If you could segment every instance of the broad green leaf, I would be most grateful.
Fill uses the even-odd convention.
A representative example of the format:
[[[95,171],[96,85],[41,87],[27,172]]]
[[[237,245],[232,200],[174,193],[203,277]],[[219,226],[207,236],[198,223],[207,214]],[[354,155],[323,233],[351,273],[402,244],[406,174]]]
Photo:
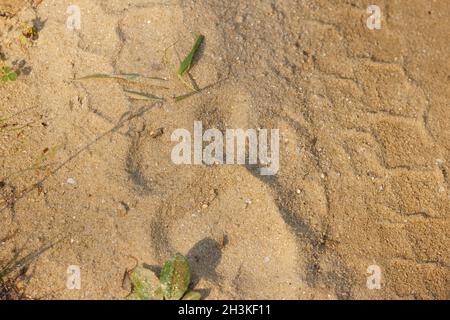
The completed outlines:
[[[190,52],[182,62],[180,65],[178,72],[178,75],[181,76],[183,75],[190,70],[191,67],[195,56],[200,47],[204,40],[204,36],[203,35],[199,35],[196,40],[195,44]]]
[[[141,267],[137,267],[128,274],[131,280],[132,290],[131,294],[127,298],[131,300],[163,300],[163,294],[157,277],[151,270]]]
[[[160,276],[160,281],[164,296],[168,300],[180,300],[183,296],[187,290],[190,283],[190,268],[187,260],[184,256],[178,253],[165,263]]]
[[[3,75],[1,78],[1,80],[6,82],[7,81],[9,80],[9,76],[7,75]]]
[[[15,72],[13,72],[8,75],[10,81],[16,81],[17,79],[17,73]]]
[[[197,292],[191,291],[187,293],[183,296],[182,300],[200,300],[201,298],[201,294]]]

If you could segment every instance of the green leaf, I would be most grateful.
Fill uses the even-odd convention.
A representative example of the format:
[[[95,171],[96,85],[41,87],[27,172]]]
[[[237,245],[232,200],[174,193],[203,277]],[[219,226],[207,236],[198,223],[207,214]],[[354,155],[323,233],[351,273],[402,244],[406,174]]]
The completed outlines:
[[[126,299],[135,300],[163,300],[163,293],[157,277],[152,271],[143,267],[137,267],[129,273],[130,281],[131,279],[132,290],[131,294]]]
[[[175,96],[173,99],[176,101],[174,102],[179,102],[192,96],[199,93],[201,91],[194,91],[190,92],[186,94],[178,96]]]
[[[201,298],[201,294],[197,292],[191,291],[187,293],[186,293],[182,299],[183,300],[200,300]]]
[[[5,82],[9,80],[9,79],[8,75],[3,75],[1,78],[1,80]]]
[[[10,81],[16,81],[17,79],[17,73],[15,72],[13,72],[9,74],[8,77]]]
[[[146,76],[136,73],[126,73],[122,74],[112,75],[112,77],[125,80],[134,81],[138,82],[141,80],[149,79],[151,80],[155,80],[166,81],[168,80],[163,78],[157,77],[152,77]]]
[[[178,253],[165,263],[160,276],[160,281],[164,296],[168,300],[180,300],[183,296],[187,290],[190,283],[190,268],[187,260],[184,256]]]
[[[11,70],[9,67],[5,66],[4,65],[1,69],[2,73],[6,74],[10,72]]]
[[[93,74],[91,75],[90,75],[75,79],[76,80],[83,80],[92,79],[113,78],[111,75],[105,74]]]
[[[78,80],[100,79],[116,79],[128,81],[133,82],[143,82],[149,80],[167,81],[168,80],[163,78],[157,77],[150,77],[135,73],[113,74],[108,74],[96,73],[98,74],[93,74],[74,79],[80,81]]]
[[[192,49],[185,59],[181,63],[178,71],[178,75],[181,76],[183,75],[190,70],[191,67],[195,56],[200,47],[204,40],[204,36],[200,34],[197,38],[195,43]]]
[[[124,90],[127,95],[131,98],[137,100],[147,100],[145,101],[154,100],[165,100],[152,94],[139,92],[135,91],[128,90]]]

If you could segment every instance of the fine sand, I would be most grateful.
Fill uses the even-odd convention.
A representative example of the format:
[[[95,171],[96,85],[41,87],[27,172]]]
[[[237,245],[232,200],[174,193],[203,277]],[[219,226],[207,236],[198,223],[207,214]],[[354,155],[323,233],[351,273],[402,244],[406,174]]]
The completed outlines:
[[[0,65],[14,66],[20,72],[17,82],[0,83],[0,267],[13,258],[19,259],[29,254],[16,285],[29,297],[39,299],[122,299],[129,293],[122,288],[123,273],[137,262],[160,267],[176,251],[188,256],[193,275],[193,286],[207,299],[450,299],[450,49],[450,5],[449,1],[399,0],[376,0],[382,11],[381,30],[369,30],[366,25],[368,1],[358,0],[236,0],[80,0],[0,1]],[[204,128],[276,128],[280,129],[280,170],[276,176],[261,176],[253,167],[236,165],[176,166],[171,160],[171,133],[179,127],[192,131],[194,120],[202,121]],[[177,77],[178,65],[191,48],[198,33],[206,37],[190,74],[202,91],[177,103],[170,98],[190,91]],[[136,73],[168,79],[138,83],[110,79],[72,80],[92,73]],[[66,289],[66,272],[69,265],[81,266],[81,290]],[[81,30],[69,30],[66,26],[68,5],[75,4],[81,9]],[[378,265],[382,270],[381,290],[371,290],[366,286],[369,265]],[[165,102],[131,100],[124,90],[146,92],[165,98]],[[39,39],[20,42],[20,36],[26,24],[36,25]]]

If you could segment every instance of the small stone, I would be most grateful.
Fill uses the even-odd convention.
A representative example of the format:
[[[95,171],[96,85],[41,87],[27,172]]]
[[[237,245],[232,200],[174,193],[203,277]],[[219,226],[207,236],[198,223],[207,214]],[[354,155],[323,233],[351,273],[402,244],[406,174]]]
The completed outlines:
[[[123,216],[127,215],[130,210],[130,206],[125,202],[124,201],[120,201],[118,205],[118,211],[119,215]]]
[[[76,180],[73,178],[68,178],[67,181],[68,184],[72,185],[76,185]]]
[[[157,138],[164,134],[164,128],[159,128],[150,132],[150,137],[155,138]]]

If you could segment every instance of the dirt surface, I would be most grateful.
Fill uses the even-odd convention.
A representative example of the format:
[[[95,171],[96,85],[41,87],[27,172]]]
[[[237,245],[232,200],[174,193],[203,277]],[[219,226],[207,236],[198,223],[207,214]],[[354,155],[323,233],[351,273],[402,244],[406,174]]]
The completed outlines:
[[[449,200],[450,100],[449,1],[376,1],[382,12],[382,29],[370,31],[366,25],[368,1],[344,0],[222,1],[76,0],[81,10],[81,30],[69,30],[66,26],[68,1],[44,0],[38,6],[27,5],[12,16],[0,17],[0,45],[2,64],[12,66],[20,72],[17,82],[0,83],[0,263],[35,252],[53,243],[52,247],[34,256],[26,271],[25,292],[28,297],[51,299],[122,299],[128,294],[120,287],[124,272],[137,261],[159,266],[177,250],[188,256],[194,276],[194,285],[208,299],[450,299],[450,204]],[[262,177],[252,167],[224,165],[202,166],[175,166],[171,160],[171,133],[179,127],[192,131],[194,120],[202,121],[205,128],[280,128],[280,170],[276,176]],[[179,62],[189,51],[197,34],[205,35],[205,43],[191,73],[202,92],[177,103],[169,97],[190,92],[175,75]],[[168,81],[132,84],[119,80],[72,80],[92,73],[137,73],[164,78]],[[66,289],[67,266],[79,265],[83,282],[81,290]],[[378,265],[382,271],[382,289],[370,291],[366,285],[369,265]],[[163,102],[130,101],[123,89],[145,91],[167,99]],[[25,24],[34,24],[40,37],[24,44],[18,40]],[[164,133],[156,137],[151,132],[164,127]]]

